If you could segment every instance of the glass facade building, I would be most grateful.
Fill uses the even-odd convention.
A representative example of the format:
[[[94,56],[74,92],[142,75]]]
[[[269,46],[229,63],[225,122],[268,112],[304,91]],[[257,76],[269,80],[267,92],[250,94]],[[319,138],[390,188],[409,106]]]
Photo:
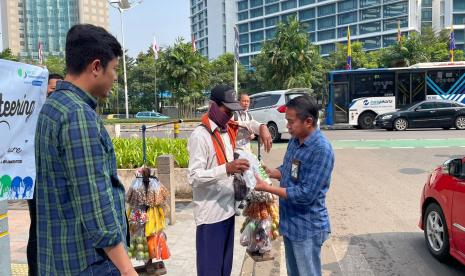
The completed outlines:
[[[396,42],[398,21],[403,35],[409,32],[420,32],[423,27],[431,27],[435,30],[449,29],[453,24],[455,32],[457,48],[464,48],[465,30],[465,0],[237,0],[233,6],[234,19],[239,31],[240,44],[239,48],[241,63],[248,65],[252,57],[259,53],[263,42],[274,37],[277,23],[287,20],[291,17],[295,17],[306,26],[309,39],[315,44],[320,46],[321,55],[327,55],[335,50],[336,43],[347,43],[347,29],[351,28],[351,40],[363,42],[366,50],[373,50],[389,46]],[[206,0],[191,0],[191,20],[192,34],[199,38],[198,44],[201,48],[201,53],[212,58],[209,50],[218,43],[218,39],[212,40],[210,33],[224,26],[217,24],[211,24],[210,19],[206,19],[207,11],[211,14]],[[222,14],[227,17],[231,17],[231,12],[227,10],[218,10],[213,14]],[[210,6],[217,2],[224,2],[224,0],[208,0]],[[200,15],[202,11],[198,9],[200,2],[203,9],[204,15]],[[224,48],[228,49],[228,43],[233,46],[234,42],[230,40]],[[200,26],[202,19],[204,23]]]
[[[97,25],[108,29],[109,23],[109,8],[107,0],[1,0],[0,4],[2,13],[2,40],[4,48],[10,48],[14,54],[18,54],[23,57],[37,59],[38,55],[39,43],[42,45],[42,52],[44,57],[51,55],[58,56],[64,56],[65,51],[66,35],[71,26],[80,23],[87,23]]]

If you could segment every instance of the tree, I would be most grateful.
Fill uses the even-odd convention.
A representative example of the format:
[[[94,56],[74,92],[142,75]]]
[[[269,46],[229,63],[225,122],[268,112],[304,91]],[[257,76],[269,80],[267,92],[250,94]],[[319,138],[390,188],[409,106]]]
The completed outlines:
[[[50,56],[46,58],[44,64],[47,68],[48,69],[50,74],[58,74],[64,76],[65,74],[65,61],[63,57],[55,56]]]
[[[226,84],[234,87],[234,65],[235,59],[233,53],[225,53],[214,60],[210,62],[210,86],[211,88],[218,84]],[[239,87],[241,86],[240,84],[246,81],[246,70],[240,63],[238,66],[238,77]]]
[[[181,117],[188,117],[193,115],[197,103],[204,98],[203,93],[204,89],[209,85],[209,65],[208,60],[197,52],[192,52],[192,43],[185,43],[182,38],[178,38],[174,45],[167,48],[164,54],[164,58],[161,59],[160,66],[161,70],[164,74],[167,87],[173,94],[177,102]]]
[[[264,42],[261,52],[252,62],[256,70],[255,74],[257,81],[262,82],[265,89],[286,89],[298,87],[305,87],[309,88],[321,86],[324,72],[320,55],[317,47],[310,42],[305,27],[295,17],[284,23],[278,24],[276,34],[274,39]]]
[[[355,41],[351,43],[352,55],[352,69],[365,68],[378,68],[378,63],[376,59],[376,54],[369,54],[377,51],[372,51],[367,53],[363,48],[363,43]],[[336,44],[336,51],[330,54],[329,58],[331,69],[336,70],[342,70],[346,68],[347,60],[347,45],[340,44]]]
[[[5,49],[1,52],[0,53],[0,59],[10,60],[13,61],[17,61],[19,60],[18,57],[13,55],[11,51],[11,49],[7,48]]]

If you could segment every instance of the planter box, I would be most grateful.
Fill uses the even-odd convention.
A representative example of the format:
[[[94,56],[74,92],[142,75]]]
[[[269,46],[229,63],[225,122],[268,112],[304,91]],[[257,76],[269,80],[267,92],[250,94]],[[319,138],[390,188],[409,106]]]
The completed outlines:
[[[175,193],[181,197],[184,198],[189,195],[192,196],[192,190],[190,186],[187,181],[188,168],[174,168],[174,177],[176,185]],[[133,181],[135,176],[136,169],[117,169],[118,175],[120,180],[123,184],[127,191]],[[157,174],[157,169],[152,169],[155,175]]]

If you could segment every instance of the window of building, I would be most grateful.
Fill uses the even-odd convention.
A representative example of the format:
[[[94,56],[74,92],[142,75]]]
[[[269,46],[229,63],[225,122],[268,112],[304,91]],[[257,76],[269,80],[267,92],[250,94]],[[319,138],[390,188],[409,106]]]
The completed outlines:
[[[250,33],[251,37],[251,42],[258,42],[263,40],[264,38],[264,36],[263,31],[258,31]]]
[[[282,15],[281,18],[283,22],[287,22],[292,18],[297,18],[297,14],[295,11],[294,13],[290,13]]]
[[[276,33],[276,29],[274,28],[270,28],[272,29],[268,29],[265,31],[266,39],[270,39],[274,38]]]
[[[398,21],[400,21],[400,26],[401,28],[408,27],[408,17],[404,17],[400,18],[387,20],[384,20],[384,26],[383,30],[385,31],[397,29],[398,25]]]
[[[347,32],[348,28],[346,27],[340,27],[342,28],[338,28],[338,38],[347,37]],[[355,25],[351,25],[350,27],[349,25],[351,36],[351,37],[357,35],[357,26]]]
[[[422,9],[421,15],[422,21],[432,21],[432,9]]]
[[[275,16],[275,17],[266,18],[265,21],[265,26],[267,27],[272,26],[276,26],[278,24],[279,20],[279,16]]]
[[[387,35],[383,36],[383,47],[388,47],[397,43],[397,35]]]
[[[453,0],[453,10],[456,11],[465,11],[465,1],[461,0]]]
[[[333,43],[329,43],[331,44],[325,44],[320,46],[320,51],[322,55],[327,55],[333,52],[335,52],[335,44]]]
[[[250,22],[250,30],[254,30],[258,29],[263,28],[264,24],[263,25],[263,20],[258,20],[256,21]]]
[[[299,0],[299,6],[302,6],[315,3],[315,0]]]
[[[242,11],[248,9],[248,1],[246,0],[244,1],[239,1],[238,4],[238,11]]]
[[[239,48],[239,53],[248,53],[249,51],[249,45],[247,44],[245,45],[241,45]]]
[[[352,23],[357,21],[357,12],[355,11],[353,12],[351,12],[338,15],[338,25],[343,25]]]
[[[299,11],[299,20],[302,21],[310,19],[313,19],[315,16],[315,9],[313,8],[309,9]]]
[[[297,3],[296,0],[287,0],[289,1],[285,1],[281,3],[281,6],[282,10],[286,10],[290,9],[295,8],[297,7]]]
[[[422,0],[421,5],[423,7],[432,7],[432,0]]]
[[[408,14],[408,2],[402,2],[398,3],[387,5],[384,6],[384,17],[393,17],[397,16],[406,15]]]
[[[375,7],[366,9],[360,11],[360,21],[370,20],[377,19],[381,18],[381,7]]]
[[[240,57],[239,60],[242,65],[247,66],[249,65],[249,57],[247,56],[243,57]]]
[[[381,4],[381,0],[360,0],[360,8],[376,5],[377,5]]]
[[[250,0],[250,7],[252,8],[256,7],[264,5],[263,4],[263,0]]]
[[[334,16],[329,16],[331,17],[322,18],[318,19],[318,30],[320,30],[330,28],[334,28],[336,25],[336,17]]]
[[[364,49],[369,50],[379,48],[381,47],[381,37],[379,36],[375,37],[372,37],[364,39],[360,39],[359,41],[363,43],[363,45]]]
[[[242,23],[244,24],[239,24],[238,27],[240,33],[243,33],[248,32],[249,28],[248,27],[248,23]]]
[[[256,52],[260,51],[262,47],[262,43],[255,43],[251,45],[251,52]]]
[[[310,32],[315,31],[315,20],[312,20],[304,22],[304,26],[308,27],[307,28],[307,31]]]
[[[277,2],[279,2],[279,0],[265,0],[266,5],[267,4]]]
[[[318,34],[318,41],[321,41],[335,39],[335,29],[332,29],[324,31],[319,31]]]
[[[316,42],[316,36],[315,32],[311,32],[313,33],[309,33],[309,37],[308,37],[310,42]]]
[[[357,0],[346,0],[338,3],[338,10],[339,12],[343,12],[355,9],[357,9]]]
[[[258,17],[263,15],[263,8],[259,7],[261,8],[258,8],[250,10],[250,18]]]
[[[464,24],[465,20],[465,14],[454,14],[453,17],[453,24],[456,25],[460,25]]]
[[[328,4],[330,5],[326,5],[318,7],[318,16],[324,16],[328,15],[335,14],[336,10],[336,4]]]
[[[247,34],[243,34],[239,35],[239,40],[240,44],[245,44],[249,42],[249,35]]]
[[[279,12],[279,4],[275,4],[267,6],[265,8],[265,13],[268,14],[275,13]]]
[[[240,21],[248,19],[248,11],[246,11],[238,13],[238,21]]]
[[[377,22],[373,22],[362,24],[359,25],[360,34],[365,34],[369,33],[380,32],[381,30],[381,21],[375,21]]]

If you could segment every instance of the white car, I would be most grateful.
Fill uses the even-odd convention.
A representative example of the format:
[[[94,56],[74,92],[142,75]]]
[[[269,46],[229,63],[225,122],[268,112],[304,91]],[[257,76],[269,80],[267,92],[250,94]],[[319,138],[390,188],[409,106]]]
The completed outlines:
[[[309,93],[310,89],[301,88],[297,89],[270,91],[254,94],[250,96],[250,103],[249,112],[255,120],[262,123],[266,123],[268,127],[274,143],[279,140],[280,140],[281,136],[288,133],[287,122],[285,118],[286,106],[285,106],[288,101],[296,97]]]

